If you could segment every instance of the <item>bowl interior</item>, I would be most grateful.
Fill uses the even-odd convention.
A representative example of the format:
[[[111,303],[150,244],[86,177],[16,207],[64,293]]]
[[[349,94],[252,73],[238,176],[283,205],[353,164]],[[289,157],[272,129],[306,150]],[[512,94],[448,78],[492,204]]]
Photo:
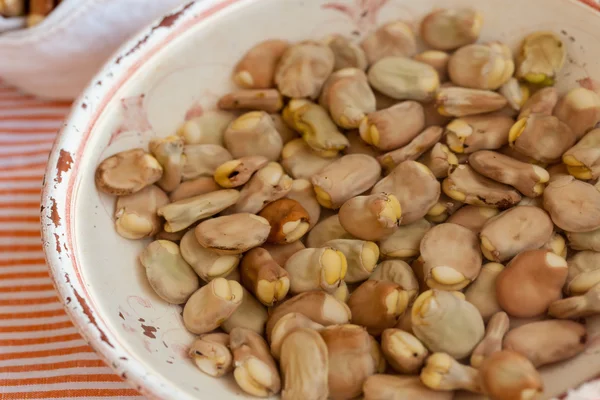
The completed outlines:
[[[164,303],[149,288],[137,256],[147,242],[126,240],[117,235],[113,226],[114,198],[99,193],[94,186],[94,170],[99,161],[119,151],[136,147],[146,148],[149,138],[173,134],[183,121],[214,107],[218,97],[231,89],[230,72],[241,55],[254,44],[268,38],[282,38],[294,41],[319,38],[332,33],[339,33],[359,39],[379,25],[390,20],[401,19],[418,25],[421,16],[436,7],[473,6],[470,0],[237,0],[219,1],[205,0],[185,7],[185,11],[145,32],[128,44],[121,56],[109,63],[79,101],[55,148],[48,173],[45,204],[54,205],[47,211],[52,220],[44,229],[46,249],[58,288],[76,322],[93,345],[121,372],[147,394],[162,398],[185,399],[246,398],[231,379],[213,379],[200,373],[186,357],[187,348],[193,338],[183,327],[180,316],[181,308]],[[500,40],[516,48],[523,35],[535,30],[550,30],[559,34],[567,45],[569,57],[557,85],[561,91],[579,84],[589,85],[600,79],[600,14],[574,0],[480,0],[474,4],[486,17],[481,40]],[[592,345],[586,353],[566,366],[552,367],[544,373],[548,397],[600,374],[600,363]]]

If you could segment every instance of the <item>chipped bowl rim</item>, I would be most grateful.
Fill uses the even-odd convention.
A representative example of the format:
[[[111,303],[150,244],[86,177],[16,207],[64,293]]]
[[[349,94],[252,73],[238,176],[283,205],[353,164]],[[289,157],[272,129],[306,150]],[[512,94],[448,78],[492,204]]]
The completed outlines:
[[[195,0],[176,8],[170,13],[146,27],[120,47],[93,78],[79,97],[74,101],[71,109],[53,144],[44,175],[40,209],[42,246],[54,286],[64,307],[75,326],[86,341],[112,369],[142,394],[152,399],[166,399],[175,398],[185,400],[198,399],[184,393],[175,385],[160,374],[152,374],[144,362],[138,360],[119,340],[116,334],[110,331],[88,292],[82,277],[80,265],[72,246],[74,203],[72,198],[78,184],[78,171],[83,151],[97,121],[107,106],[113,101],[118,90],[149,59],[154,56],[175,37],[184,33],[192,27],[225,11],[234,11],[236,5],[260,0]]]

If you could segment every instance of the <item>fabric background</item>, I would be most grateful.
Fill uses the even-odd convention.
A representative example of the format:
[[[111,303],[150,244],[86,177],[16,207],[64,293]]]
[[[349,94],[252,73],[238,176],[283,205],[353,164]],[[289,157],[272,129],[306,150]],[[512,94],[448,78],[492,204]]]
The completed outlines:
[[[0,82],[0,399],[12,400],[41,399],[144,399],[108,367],[82,338],[67,316],[55,291],[45,262],[41,244],[39,215],[42,180],[46,162],[54,139],[70,107],[70,103],[41,101],[21,93]]]

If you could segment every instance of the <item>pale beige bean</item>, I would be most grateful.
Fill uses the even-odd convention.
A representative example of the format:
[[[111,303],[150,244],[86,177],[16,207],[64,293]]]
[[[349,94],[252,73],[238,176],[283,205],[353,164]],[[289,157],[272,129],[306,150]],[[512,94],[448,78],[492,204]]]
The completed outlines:
[[[463,293],[434,290],[430,290],[421,294],[413,304],[412,313],[412,329],[415,336],[421,340],[430,351],[448,353],[452,358],[461,359],[468,356],[482,339],[485,331],[483,320],[477,309],[470,303],[465,300]]]
[[[279,360],[281,355],[281,346],[286,337],[291,333],[299,329],[304,328],[311,329],[317,331],[322,331],[325,327],[322,325],[313,321],[301,313],[292,312],[285,315],[277,321],[277,322],[273,327],[270,340],[270,345],[271,353],[276,360]],[[336,326],[346,326],[344,325],[333,325]]]
[[[178,187],[182,179],[183,167],[184,162],[183,155],[183,151],[184,143],[183,139],[177,136],[169,136],[165,138],[150,139],[149,146],[150,151],[163,168],[163,176],[155,183],[168,193]]]
[[[460,165],[441,183],[445,194],[454,199],[468,204],[481,206],[496,207],[502,209],[508,208],[518,203],[522,198],[520,194],[510,186],[498,183],[481,175],[476,172],[468,165]]]
[[[416,53],[417,48],[415,36],[412,30],[408,24],[402,21],[394,21],[383,25],[369,35],[361,42],[361,46],[365,53],[369,64],[372,64],[383,58],[393,56],[399,56],[410,57]]]
[[[133,194],[118,197],[116,202],[115,213],[115,227],[118,234],[127,239],[140,239],[153,236],[160,232],[162,228],[162,222],[157,214],[157,210],[170,202],[167,196],[158,186],[151,185]]]
[[[515,352],[504,350],[493,354],[484,361],[479,369],[481,386],[485,394],[496,400],[534,399],[540,395],[543,391],[543,384],[542,379],[539,373],[531,363],[526,358]]]
[[[458,164],[458,158],[449,148],[449,147],[442,143],[436,143],[431,149],[426,152],[416,160],[428,167],[432,172],[436,178],[441,179],[445,178],[448,176],[450,169],[456,167]]]
[[[370,376],[377,372],[377,360],[373,355],[373,349],[372,338],[362,326],[348,324],[327,327],[319,332],[327,347],[328,359],[329,363],[328,376],[329,398],[334,399],[350,399],[361,395],[364,381]]]
[[[428,46],[438,50],[453,50],[458,48],[475,42],[478,38],[483,22],[483,16],[475,10],[467,8],[455,9],[438,9],[426,15],[421,23],[421,35],[423,39]]]
[[[226,319],[219,327],[229,334],[234,328],[241,328],[248,329],[260,335],[264,335],[265,325],[268,318],[267,308],[256,299],[249,291],[242,287],[243,294],[241,303],[228,319]]]
[[[365,73],[361,70],[356,68],[346,68],[333,73],[326,82],[321,93],[320,100],[320,104],[327,109],[330,113],[334,122],[339,126],[345,129],[349,129],[358,128],[366,114],[376,111],[376,100]]]
[[[264,89],[273,87],[276,67],[282,55],[289,46],[288,41],[272,39],[257,44],[250,49],[235,66],[233,74],[233,80],[239,86],[248,89]]]
[[[554,163],[560,161],[562,154],[574,145],[577,141],[577,137],[570,128],[556,117],[537,114],[532,114],[527,117],[519,120],[514,124],[509,133],[509,144],[522,154],[542,163]]]
[[[411,267],[405,262],[401,260],[397,260],[393,259],[384,261],[377,266],[369,278],[369,280],[380,280],[395,283],[408,293],[409,304],[412,304],[419,292],[419,284]]]
[[[551,219],[545,211],[539,208],[530,206],[516,206],[488,220],[480,232],[482,254],[490,261],[501,262],[507,261],[523,251],[537,249],[549,241],[553,233],[554,226]]]
[[[252,175],[258,170],[264,167],[268,162],[268,158],[261,156],[249,156],[238,159],[229,161],[221,165],[215,170],[214,177],[214,181],[224,188],[232,188],[241,186],[248,182]]]
[[[207,333],[219,327],[226,319],[230,317],[240,305],[243,299],[243,290],[241,286],[238,282],[221,278],[217,278],[199,289],[188,299],[183,309],[183,322],[187,330],[195,334]]]
[[[414,374],[419,372],[429,354],[428,350],[425,347],[416,337],[409,333],[399,329],[391,328],[383,331],[381,338],[381,342],[382,350],[388,362],[395,371],[402,374]]]
[[[589,317],[600,313],[600,285],[595,285],[583,295],[557,300],[550,304],[548,311],[548,315],[555,318],[568,319],[573,319]]]
[[[577,178],[586,180],[591,179],[596,179],[600,177],[600,128],[592,130],[588,133],[574,146],[565,152],[562,157],[563,163],[567,165],[568,172]]]
[[[165,231],[170,232],[175,232],[180,231],[199,221],[215,215],[236,203],[240,198],[240,192],[233,189],[224,189],[189,198],[165,205],[161,207],[157,211],[157,215],[162,216],[166,221],[164,227]]]
[[[585,348],[587,340],[587,332],[585,326],[576,322],[568,321],[549,320],[527,324],[512,330],[504,337],[503,344],[503,349],[507,350],[511,350],[525,356],[536,368],[545,365],[566,360],[582,352]]]
[[[516,77],[531,83],[546,86],[550,86],[554,84],[556,77],[562,68],[566,58],[566,47],[559,36],[549,31],[538,31],[530,34],[524,38],[519,52],[516,58]]]
[[[363,71],[367,69],[368,61],[364,50],[350,39],[344,36],[338,34],[334,34],[325,38],[323,42],[328,45],[333,52],[335,57],[334,72],[345,68],[357,68]]]
[[[284,121],[295,130],[300,133],[305,142],[316,152],[323,157],[334,157],[341,151],[348,147],[349,143],[347,139],[339,130],[330,116],[326,109],[319,105],[304,99],[292,99],[284,109],[283,114]]]
[[[268,251],[259,247],[248,251],[244,256],[240,268],[241,280],[242,284],[256,296],[258,300],[265,305],[270,307],[283,300],[289,291],[290,283],[289,275],[285,269],[273,259]]]
[[[420,242],[425,234],[433,225],[425,219],[420,219],[410,224],[401,226],[391,235],[379,241],[379,247],[382,256],[389,258],[408,258],[418,256],[420,253]]]
[[[283,146],[283,142],[278,132],[272,119],[268,113],[263,111],[252,111],[242,115],[233,121],[226,129],[223,137],[225,145],[234,158],[239,158],[253,156],[262,156],[272,161],[279,159]]]
[[[593,91],[585,88],[573,88],[564,96],[559,100],[554,111],[554,115],[569,126],[578,139],[581,139],[585,134],[596,126],[600,120],[600,95]]]
[[[97,166],[95,173],[95,182],[98,189],[105,193],[120,196],[133,194],[157,182],[163,176],[163,169],[159,162],[152,156],[143,150],[138,148],[121,152],[105,159]]]
[[[393,56],[380,59],[369,68],[368,75],[369,82],[373,88],[386,95],[399,100],[413,100],[426,102],[433,99],[440,84],[437,72],[434,68],[427,64],[409,58],[397,56]]]
[[[568,274],[566,283],[563,291],[568,295],[583,295],[593,287],[600,282],[600,253],[592,251],[581,251],[567,259],[568,269]]]
[[[453,152],[469,154],[481,150],[489,150],[498,149],[508,144],[508,134],[514,123],[513,118],[497,113],[491,114],[468,116],[455,119],[448,124],[445,129],[446,139],[448,146]]]
[[[450,78],[454,84],[463,87],[478,89],[482,89],[497,90],[512,77],[515,68],[511,51],[509,47],[502,43],[498,42],[490,42],[481,44],[473,44],[462,47],[451,55],[448,65],[448,70]]]
[[[425,217],[427,220],[433,223],[442,223],[446,221],[450,216],[464,205],[462,202],[451,198],[442,193],[437,203],[430,209]]]
[[[567,237],[569,242],[569,247],[575,250],[589,250],[597,252],[600,252],[600,228],[587,232],[566,232]]]
[[[545,184],[550,180],[550,175],[546,170],[539,166],[519,161],[499,153],[491,151],[477,151],[469,156],[469,165],[476,171],[482,175],[501,183],[507,184],[514,187],[527,197],[536,197],[541,195],[545,188]]]
[[[329,241],[324,244],[325,247],[330,247],[343,253],[347,262],[347,272],[344,279],[345,283],[356,283],[368,279],[376,266],[379,258],[379,248],[376,243],[362,240],[344,239],[337,239]]]
[[[379,181],[373,188],[371,193],[385,193],[394,195],[400,203],[402,212],[402,219],[401,224],[406,225],[416,221],[424,217],[431,208],[437,203],[441,191],[440,184],[430,170],[425,166],[415,161],[404,161],[399,165],[387,176]]]
[[[327,208],[337,209],[345,202],[351,198],[360,194],[368,190],[376,183],[380,176],[381,172],[381,168],[375,159],[366,155],[356,154],[351,155],[346,155],[326,167],[318,173],[312,176],[311,180],[318,200],[321,205]]]
[[[529,98],[530,91],[528,86],[524,83],[520,83],[517,79],[513,77],[504,83],[499,90],[499,91],[507,100],[511,108],[516,111],[520,111],[521,109]]]
[[[344,154],[362,154],[370,156],[374,158],[383,153],[375,147],[368,144],[362,139],[360,135],[358,130],[352,130],[348,132],[346,136],[349,142],[349,146],[344,150]]]
[[[302,238],[309,229],[309,215],[302,205],[296,201],[288,198],[283,198],[270,203],[257,214],[266,219],[271,226],[271,230],[267,240],[268,243],[275,244],[283,244],[295,242]]]
[[[233,159],[232,155],[223,146],[212,144],[189,144],[184,146],[184,150],[183,154],[185,162],[184,163],[182,175],[184,181],[193,180],[202,177],[213,177],[215,170],[224,163]]]
[[[281,380],[277,366],[273,358],[270,353],[268,345],[260,335],[250,329],[240,328],[234,328],[230,334],[230,347],[233,354],[234,362],[234,377],[236,382],[244,392],[257,397],[268,397],[278,393],[281,389]]]
[[[241,213],[250,213],[254,214],[259,212],[268,204],[284,197],[288,194],[292,186],[292,178],[285,173],[282,166],[275,162],[270,162],[254,174],[240,192],[240,197],[236,204],[225,211],[226,214]]]
[[[558,92],[556,88],[552,87],[547,87],[539,90],[532,95],[523,106],[518,117],[519,120],[527,117],[531,114],[535,114],[552,115],[558,100]]]
[[[500,211],[496,208],[470,205],[466,205],[458,210],[448,218],[447,223],[452,223],[463,226],[478,234],[489,219],[499,214]]]
[[[454,397],[454,392],[446,391],[447,392],[435,391],[426,387],[421,381],[419,377],[413,376],[383,375],[371,375],[365,382],[363,386],[364,400],[403,400],[407,399],[440,400],[450,400]]]
[[[282,141],[284,145],[293,140],[294,139],[298,138],[298,133],[286,124],[281,114],[277,113],[271,113],[270,116],[278,133],[280,134]]]
[[[448,290],[460,290],[476,279],[481,269],[482,259],[477,237],[471,230],[455,224],[445,223],[433,227],[425,234],[420,244],[420,254],[424,262],[423,271],[425,282],[430,288]]]
[[[475,306],[479,311],[484,321],[486,322],[494,315],[502,310],[498,302],[496,292],[496,280],[501,271],[504,269],[504,265],[497,263],[486,263],[482,268],[476,280],[466,289],[465,294],[466,300]]]
[[[543,201],[543,207],[550,215],[554,223],[560,228],[568,232],[590,232],[600,228],[600,190],[592,185],[578,180],[571,176],[560,176],[550,182],[544,192]]]
[[[210,144],[223,146],[223,136],[225,131],[228,126],[237,116],[230,112],[219,110],[210,110],[202,113],[202,115],[191,119],[185,122],[177,131],[177,135],[183,138],[186,145],[195,144]]]
[[[180,304],[185,303],[200,286],[198,277],[190,266],[182,257],[178,246],[174,243],[163,240],[157,240],[149,244],[139,256],[140,262],[144,267],[146,276],[151,287],[153,288],[157,295],[167,302],[173,304]]]
[[[196,238],[194,230],[191,229],[184,234],[181,240],[180,247],[181,255],[185,260],[194,270],[198,276],[207,282],[220,277],[228,277],[237,267],[240,261],[241,255],[223,255],[203,247]]]
[[[284,267],[289,276],[290,282],[290,293],[295,294],[316,290],[323,290],[330,293],[336,290],[345,277],[347,272],[348,266],[346,259],[343,253],[330,247],[318,248],[309,248],[298,251],[287,260]]]
[[[437,72],[441,83],[448,81],[448,63],[451,55],[446,52],[435,50],[427,50],[412,57],[416,60],[427,64],[433,67]]]
[[[405,146],[379,156],[378,161],[389,171],[391,170],[401,163],[407,160],[416,160],[424,153],[435,145],[442,137],[444,130],[438,126],[432,126],[427,128],[413,139],[412,141]]]
[[[378,335],[386,329],[394,327],[398,321],[399,317],[403,314],[408,306],[409,300],[408,292],[404,290],[398,285],[392,282],[375,280],[368,280],[360,285],[351,295],[348,304],[352,314],[352,323],[366,327],[368,332],[373,335]]]
[[[307,399],[324,400],[328,399],[328,379],[329,363],[327,345],[318,332],[304,328],[291,332],[282,343],[280,363],[284,383],[281,400],[303,400]]]
[[[302,241],[298,241],[287,244],[274,245],[272,244],[265,244],[261,247],[268,251],[273,260],[279,265],[284,265],[287,260],[294,254],[298,251],[306,248]]]
[[[471,366],[478,369],[488,357],[496,352],[501,351],[503,347],[503,340],[510,327],[510,323],[508,315],[504,312],[501,311],[494,314],[487,325],[485,335],[483,339],[474,350],[471,356],[470,361]]]
[[[402,210],[399,201],[394,195],[382,193],[365,196],[359,196],[352,198],[344,203],[340,209],[339,214],[339,221],[345,231],[358,238],[365,240],[377,241],[392,234],[398,227],[401,221],[402,215]]]
[[[461,364],[448,354],[440,352],[436,352],[428,358],[425,366],[421,372],[420,377],[421,381],[431,389],[443,391],[464,390],[477,393],[481,392],[478,376],[478,371],[474,368]]]
[[[221,377],[230,373],[233,369],[233,357],[229,348],[229,335],[222,333],[212,333],[199,336],[192,344],[188,353],[193,362],[201,371],[210,376],[215,377]]]
[[[309,247],[317,248],[323,246],[328,241],[338,239],[354,239],[355,237],[346,231],[340,223],[338,213],[321,220],[309,233],[307,237],[306,244]]]
[[[240,254],[255,247],[259,246],[266,241],[270,231],[270,226],[267,220],[261,217],[252,214],[244,213],[218,217],[204,221],[195,228],[195,234],[199,243],[206,248],[211,249],[221,254]]]
[[[216,191],[222,188],[216,183],[212,177],[200,177],[195,179],[183,182],[173,191],[169,195],[170,202],[174,202]]]
[[[407,144],[412,140],[423,130],[425,123],[425,118],[423,107],[420,103],[413,101],[405,101],[384,109],[367,114],[361,123],[359,129],[360,137],[367,143],[374,146],[378,149],[384,151],[392,150],[403,146]]]
[[[496,285],[497,299],[502,309],[512,316],[522,318],[535,317],[546,312],[551,303],[561,298],[562,288],[566,280],[568,271],[566,260],[547,250],[530,250],[523,252],[516,256],[496,278]]]
[[[282,96],[276,89],[247,89],[229,93],[221,97],[217,104],[220,109],[227,110],[251,110],[264,111],[270,113],[274,113],[280,111],[284,105]]]
[[[287,48],[283,53],[277,65],[274,78],[276,84],[280,92],[285,96],[293,98],[302,98],[306,97],[315,99],[318,96],[325,81],[332,72],[335,64],[335,56],[332,50],[327,45],[310,41],[305,41],[293,45]]]
[[[506,98],[500,94],[492,91],[454,87],[446,87],[439,89],[435,97],[435,102],[438,112],[444,116],[451,116],[460,117],[496,111],[504,108],[507,104]]]
[[[306,211],[308,215],[309,230],[313,228],[319,221],[321,213],[321,207],[317,200],[312,183],[306,179],[295,179],[292,183],[291,189],[287,196],[287,198],[298,202]]]
[[[296,179],[309,179],[313,176],[335,161],[340,157],[324,157],[316,153],[302,138],[292,140],[285,145],[282,151],[282,155],[281,164],[289,175]]]

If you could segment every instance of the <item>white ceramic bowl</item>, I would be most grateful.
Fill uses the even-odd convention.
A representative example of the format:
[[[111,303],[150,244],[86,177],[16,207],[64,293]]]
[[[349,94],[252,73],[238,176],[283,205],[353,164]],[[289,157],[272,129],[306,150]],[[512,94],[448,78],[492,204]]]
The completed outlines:
[[[145,242],[125,240],[115,233],[112,216],[114,199],[99,193],[94,186],[94,170],[100,160],[121,150],[145,146],[151,137],[172,134],[184,119],[213,107],[217,98],[231,89],[230,72],[237,59],[255,43],[268,38],[282,38],[294,41],[337,33],[359,37],[386,21],[400,19],[416,23],[422,15],[436,7],[476,6],[486,17],[481,40],[501,40],[515,47],[527,32],[543,29],[555,31],[564,38],[570,57],[558,81],[562,91],[579,83],[590,84],[600,79],[600,12],[575,0],[336,0],[205,0],[191,3],[164,18],[127,43],[93,80],[74,106],[70,116],[55,144],[46,173],[42,217],[44,247],[57,288],[71,316],[91,345],[126,379],[151,398],[190,400],[246,398],[230,379],[213,380],[199,372],[186,357],[186,349],[192,339],[181,324],[180,307],[169,305],[157,298],[147,284],[137,257]],[[544,374],[547,396],[551,397],[598,375],[600,368],[597,321],[591,320],[591,345],[584,354],[566,364],[546,368]]]

